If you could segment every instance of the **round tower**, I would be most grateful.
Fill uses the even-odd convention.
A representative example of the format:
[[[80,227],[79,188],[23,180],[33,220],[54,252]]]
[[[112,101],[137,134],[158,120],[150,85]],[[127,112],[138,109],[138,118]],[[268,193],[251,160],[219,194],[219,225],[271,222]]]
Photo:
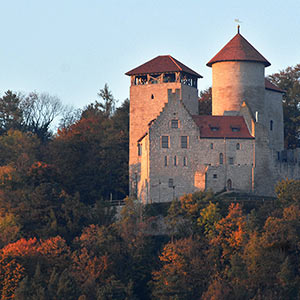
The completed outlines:
[[[238,26],[238,32],[206,65],[212,68],[212,115],[234,114],[240,110],[241,104],[245,100],[254,115],[258,111],[259,119],[263,120],[264,116],[265,81],[265,67],[270,66],[270,64],[239,32]]]

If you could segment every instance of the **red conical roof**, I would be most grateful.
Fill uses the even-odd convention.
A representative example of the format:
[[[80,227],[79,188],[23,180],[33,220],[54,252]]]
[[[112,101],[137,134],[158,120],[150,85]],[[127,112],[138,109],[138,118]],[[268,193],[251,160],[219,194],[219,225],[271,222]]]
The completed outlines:
[[[139,75],[152,73],[173,72],[184,72],[195,76],[199,78],[202,78],[202,76],[189,68],[171,56],[169,55],[165,55],[161,56],[158,56],[155,58],[143,64],[138,67],[131,70],[124,74],[131,76],[132,75]]]
[[[265,59],[239,32],[211,59],[207,64],[210,68],[214,63],[218,62],[229,61],[243,61],[258,62],[262,63],[267,67],[271,65],[270,62]]]

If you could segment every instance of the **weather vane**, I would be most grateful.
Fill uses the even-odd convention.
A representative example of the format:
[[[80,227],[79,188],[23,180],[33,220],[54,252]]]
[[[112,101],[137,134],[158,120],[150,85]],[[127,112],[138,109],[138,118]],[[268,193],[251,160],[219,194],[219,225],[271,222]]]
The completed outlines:
[[[238,19],[233,20],[237,23],[238,23],[238,33],[240,33],[240,24],[243,22]]]

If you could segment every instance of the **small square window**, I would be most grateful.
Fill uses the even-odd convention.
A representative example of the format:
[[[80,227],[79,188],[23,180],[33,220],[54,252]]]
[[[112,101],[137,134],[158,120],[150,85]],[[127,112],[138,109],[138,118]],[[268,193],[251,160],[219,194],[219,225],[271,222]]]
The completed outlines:
[[[171,128],[177,128],[175,129],[179,128],[179,121],[174,119],[172,120],[171,121]]]
[[[184,149],[188,148],[188,137],[186,136],[181,136],[181,148],[186,148]]]
[[[213,178],[216,179],[217,178],[217,174],[213,174]]]
[[[236,150],[240,150],[240,143],[237,143],[236,146]]]
[[[174,187],[174,183],[173,178],[169,178],[168,185],[169,188],[173,188]]]
[[[161,144],[162,148],[169,148],[169,136],[162,136],[161,140]]]
[[[234,161],[233,157],[229,157],[229,164],[232,165],[233,165]]]

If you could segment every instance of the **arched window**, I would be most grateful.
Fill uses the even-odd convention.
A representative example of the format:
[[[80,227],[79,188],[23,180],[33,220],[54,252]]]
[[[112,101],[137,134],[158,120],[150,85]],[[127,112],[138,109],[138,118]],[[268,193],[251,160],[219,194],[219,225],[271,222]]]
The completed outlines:
[[[219,164],[223,164],[223,153],[220,153],[219,156]]]
[[[232,183],[231,179],[228,179],[227,182],[227,190],[232,190]]]
[[[240,150],[240,143],[237,143],[236,146],[236,150]]]
[[[270,131],[274,130],[273,129],[273,120],[270,120]]]

